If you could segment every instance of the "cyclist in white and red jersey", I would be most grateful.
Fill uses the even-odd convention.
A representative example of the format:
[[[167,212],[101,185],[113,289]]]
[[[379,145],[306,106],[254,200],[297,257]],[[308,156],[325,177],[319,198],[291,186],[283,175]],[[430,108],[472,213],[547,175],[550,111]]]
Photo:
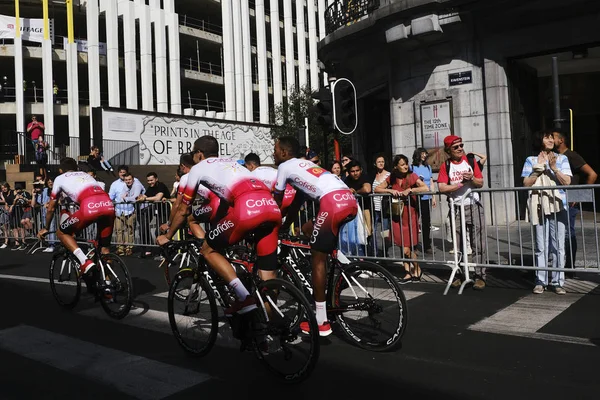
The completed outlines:
[[[294,187],[297,191],[294,201],[288,210],[288,217],[282,229],[290,225],[298,211],[306,196],[319,203],[319,210],[314,221],[310,240],[312,260],[312,277],[316,310],[316,317],[321,337],[332,333],[330,325],[327,319],[325,300],[326,276],[326,258],[337,247],[339,230],[342,225],[355,217],[358,211],[356,199],[348,187],[336,176],[310,161],[296,158],[300,146],[295,138],[289,136],[280,138],[275,142],[274,159],[278,167],[277,182],[275,188],[275,200],[281,206],[285,189],[288,183]],[[307,332],[309,328],[308,322],[303,322],[300,326],[303,331]]]
[[[198,207],[193,209],[187,220],[190,230],[194,236],[199,239],[204,239],[205,235],[205,230],[198,224],[204,222],[209,222],[214,219],[219,211],[220,199],[206,187],[200,184],[197,190],[197,199],[200,203]],[[183,173],[180,179],[175,201],[170,213],[169,221],[161,226],[161,231],[164,232],[168,231],[179,206],[182,202],[183,194],[187,185],[189,171],[195,164],[192,154],[187,153],[180,156],[180,169]]]
[[[62,193],[80,206],[78,210],[72,214],[62,213],[57,235],[62,244],[77,257],[81,265],[80,270],[84,275],[95,265],[92,260],[88,259],[77,244],[73,235],[95,222],[97,223],[98,240],[103,254],[109,253],[111,239],[115,217],[115,211],[114,206],[108,195],[100,186],[96,180],[85,172],[77,170],[77,162],[71,158],[61,160],[59,170],[61,174],[55,179],[46,216],[45,227],[37,235],[41,238],[48,232],[59,197]]]
[[[260,157],[254,153],[249,153],[244,160],[244,166],[249,170],[271,190],[274,190],[277,178],[277,169],[267,166],[261,166]],[[281,211],[282,217],[286,215],[288,207],[292,204],[296,193],[295,189],[288,184],[286,187],[284,196],[281,207]]]
[[[182,200],[168,233],[157,238],[157,243],[162,246],[168,242],[187,217],[189,206],[197,195],[197,189],[200,184],[204,185],[230,207],[226,215],[218,221],[208,233],[201,250],[209,266],[215,270],[228,284],[235,293],[238,300],[225,312],[226,316],[235,313],[244,314],[256,308],[255,301],[239,279],[231,265],[219,251],[242,240],[249,232],[256,232],[256,251],[257,255],[256,266],[269,277],[275,275],[274,271],[277,267],[277,255],[278,229],[281,224],[281,214],[268,188],[249,171],[234,160],[218,158],[219,144],[215,138],[207,135],[196,140],[194,144],[194,160],[198,162],[190,171]]]

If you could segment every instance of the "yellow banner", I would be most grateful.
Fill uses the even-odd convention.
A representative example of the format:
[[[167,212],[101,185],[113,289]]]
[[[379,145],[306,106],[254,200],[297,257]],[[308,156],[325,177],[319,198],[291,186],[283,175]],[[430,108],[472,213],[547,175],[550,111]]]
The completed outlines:
[[[21,35],[20,30],[20,17],[19,0],[15,0],[15,36],[16,38],[20,38]]]
[[[68,35],[68,43],[70,44],[74,43],[74,35],[73,14],[73,7],[72,0],[66,0],[67,13]]]
[[[49,40],[49,19],[48,4],[48,0],[43,0],[43,13],[44,33],[44,40]]]

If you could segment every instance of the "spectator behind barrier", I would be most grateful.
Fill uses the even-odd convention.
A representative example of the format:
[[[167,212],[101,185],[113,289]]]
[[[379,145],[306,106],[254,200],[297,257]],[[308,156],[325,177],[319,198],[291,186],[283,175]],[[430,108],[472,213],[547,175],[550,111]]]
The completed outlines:
[[[454,225],[458,238],[470,236],[474,262],[480,264],[487,263],[486,250],[486,243],[483,232],[483,227],[485,223],[484,212],[478,193],[464,194],[470,189],[482,188],[483,184],[483,175],[477,163],[471,164],[465,155],[464,146],[461,137],[450,135],[444,139],[445,150],[451,159],[441,165],[438,178],[439,191],[452,198],[457,206],[455,216]],[[475,267],[475,282],[473,287],[476,291],[485,289],[486,268]],[[467,231],[461,235],[461,203],[464,204],[464,218]],[[456,288],[461,285],[461,281],[458,277],[451,285]],[[459,247],[459,251],[463,251],[462,242]]]
[[[128,166],[122,165],[118,167],[119,178],[112,183],[109,192],[109,196],[112,201],[116,203],[115,209],[116,217],[115,224],[117,247],[117,255],[131,255],[133,249],[132,245],[134,242],[135,212],[134,203],[139,195],[144,193],[144,188],[137,178],[134,178],[129,172]]]
[[[569,149],[569,137],[562,132],[554,132],[553,134],[555,145],[555,151],[567,157],[573,176],[571,180],[571,185],[594,184],[597,179],[597,174],[585,160],[576,152]],[[565,268],[575,268],[576,255],[577,251],[577,239],[575,227],[576,221],[576,217],[579,212],[580,203],[570,202],[568,211],[569,217],[569,234],[565,236],[566,261]]]
[[[13,224],[13,232],[15,239],[15,247],[11,250],[26,250],[25,237],[25,231],[32,229],[31,218],[32,218],[31,211],[31,203],[32,197],[30,193],[23,189],[22,184],[15,184],[15,193],[14,202],[11,208],[11,217]]]
[[[390,214],[390,206],[389,197],[377,196],[372,197],[373,211],[373,233],[373,253],[383,257],[384,243],[384,239],[381,235],[382,232],[389,231],[390,225],[389,212]],[[386,157],[382,154],[377,154],[374,158],[374,164],[376,171],[372,186],[372,192],[375,193],[375,189],[386,180],[390,173],[386,168]]]
[[[9,210],[14,200],[14,192],[10,190],[10,185],[6,182],[0,182],[0,234],[3,239],[3,243],[0,245],[0,249],[4,249],[9,246],[10,230],[9,231],[10,223],[10,215]]]
[[[168,216],[167,211],[168,209],[160,204],[147,204],[150,202],[161,202],[168,199],[170,194],[166,185],[158,180],[158,175],[154,172],[149,172],[146,177],[148,185],[144,194],[138,196],[137,201],[144,202],[139,206],[140,210],[139,217],[141,242],[150,244],[155,242],[156,237],[159,236],[158,227],[167,221]],[[152,256],[151,247],[146,247],[141,250],[142,257]],[[151,226],[153,221],[157,228],[153,230]]]
[[[417,198],[414,193],[429,191],[424,182],[420,180],[416,174],[410,170],[409,160],[405,155],[401,154],[395,156],[393,162],[393,169],[389,176],[376,188],[375,193],[388,193],[398,200],[398,207],[392,207],[392,232],[393,244],[401,247],[405,258],[416,260],[417,258],[414,248],[418,242],[418,227]],[[411,262],[404,262],[405,276],[399,280],[402,282],[407,282],[413,280],[420,280],[422,273],[419,264],[415,261]]]
[[[541,267],[565,268],[565,232],[568,219],[568,207],[566,193],[563,189],[530,192],[528,203],[528,215],[535,228],[535,248],[536,266]],[[526,159],[522,170],[523,184],[526,187],[540,186],[544,187],[570,185],[572,174],[568,159],[565,155],[554,153],[554,138],[552,129],[534,133],[533,144],[534,153],[540,152],[535,156],[531,156]],[[564,287],[564,272],[551,272],[538,269],[533,294],[542,294],[547,287],[552,289],[558,294],[562,295],[566,294]],[[548,257],[553,254],[552,260]]]

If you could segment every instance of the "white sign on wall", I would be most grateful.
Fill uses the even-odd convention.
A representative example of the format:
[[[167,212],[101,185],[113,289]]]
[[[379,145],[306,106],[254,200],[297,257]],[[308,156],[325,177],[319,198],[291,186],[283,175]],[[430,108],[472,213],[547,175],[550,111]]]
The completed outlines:
[[[43,19],[20,18],[20,28],[22,40],[42,43],[44,38],[44,23]],[[14,39],[16,30],[16,19],[12,16],[0,15],[0,39]],[[50,39],[54,44],[54,38],[53,19],[49,20]]]
[[[88,51],[88,43],[86,40],[80,39],[76,39],[74,40],[77,45],[77,51],[87,53]],[[100,42],[99,43],[99,54],[102,55],[107,55],[107,47],[106,43]],[[63,48],[66,49],[68,44],[68,39],[67,37],[63,37]]]
[[[103,110],[102,123],[103,140],[128,141],[139,143],[140,159],[140,165],[178,165],[181,154],[188,153],[192,151],[194,141],[200,137],[206,135],[214,136],[218,141],[220,146],[220,156],[235,159],[243,159],[246,154],[253,152],[259,155],[262,163],[273,164],[273,149],[274,143],[270,133],[270,127],[265,125],[234,123],[229,121],[225,121],[185,117],[178,117],[166,115],[133,113],[108,110]]]
[[[423,147],[430,149],[443,147],[443,138],[453,133],[452,101],[449,99],[439,101],[420,104],[421,112],[421,126]]]

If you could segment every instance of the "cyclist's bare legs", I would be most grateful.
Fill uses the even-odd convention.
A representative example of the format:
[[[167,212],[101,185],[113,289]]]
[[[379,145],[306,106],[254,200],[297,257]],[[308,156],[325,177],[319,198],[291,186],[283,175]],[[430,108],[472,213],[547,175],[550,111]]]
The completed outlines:
[[[57,230],[56,234],[61,243],[65,246],[65,248],[71,252],[72,253],[74,253],[79,247],[74,237],[70,234],[63,233],[61,230]]]
[[[221,277],[228,283],[232,281],[237,278],[237,274],[225,257],[217,251],[211,248],[206,241],[204,241],[201,250],[202,254],[206,260],[208,265]]]
[[[316,302],[324,302],[326,299],[326,267],[327,253],[322,252],[314,250],[311,251],[312,265],[312,281],[314,290],[313,295]]]
[[[204,230],[195,219],[193,215],[188,216],[188,224],[191,231],[194,237],[200,239],[204,239],[205,237],[205,232]]]
[[[264,281],[272,279],[275,279],[277,276],[277,272],[275,271],[259,270],[258,273],[260,278]]]

